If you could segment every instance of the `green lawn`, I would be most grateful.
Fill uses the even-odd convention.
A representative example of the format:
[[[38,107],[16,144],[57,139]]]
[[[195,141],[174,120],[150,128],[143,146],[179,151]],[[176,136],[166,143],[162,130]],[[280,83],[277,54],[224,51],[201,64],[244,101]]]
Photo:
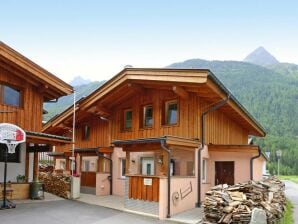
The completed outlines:
[[[287,199],[286,209],[284,217],[284,222],[282,223],[287,224],[292,224],[294,223],[293,216],[293,207],[292,203],[288,200]]]
[[[298,176],[279,176],[279,179],[284,180],[289,180],[294,182],[298,184]]]

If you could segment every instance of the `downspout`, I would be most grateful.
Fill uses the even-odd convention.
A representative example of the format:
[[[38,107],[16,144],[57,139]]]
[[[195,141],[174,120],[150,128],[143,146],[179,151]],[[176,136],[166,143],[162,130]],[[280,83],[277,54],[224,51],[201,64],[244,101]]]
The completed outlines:
[[[260,157],[261,155],[261,150],[259,146],[258,148],[258,155],[255,156],[250,159],[250,180],[253,180],[253,160],[254,160]]]
[[[97,151],[96,153],[98,157],[99,157],[109,160],[110,164],[110,175],[109,179],[110,183],[110,195],[112,195],[113,183],[113,162],[111,158],[105,156],[101,153],[100,153]]]
[[[201,207],[201,152],[204,148],[205,142],[205,116],[209,113],[214,111],[226,104],[230,97],[230,94],[229,94],[226,99],[223,100],[213,106],[206,111],[202,113],[201,118],[201,143],[200,147],[198,151],[198,171],[197,169],[198,175],[198,180],[197,178],[198,186],[198,191],[196,207]]]
[[[170,185],[171,187],[170,171],[171,156],[171,152],[165,145],[165,140],[161,140],[161,146],[163,150],[165,150],[168,154],[168,159],[167,176],[168,179],[167,184],[167,191],[168,189],[167,193],[168,197],[167,195],[167,218],[170,218],[171,217],[170,212],[170,192],[171,188]]]

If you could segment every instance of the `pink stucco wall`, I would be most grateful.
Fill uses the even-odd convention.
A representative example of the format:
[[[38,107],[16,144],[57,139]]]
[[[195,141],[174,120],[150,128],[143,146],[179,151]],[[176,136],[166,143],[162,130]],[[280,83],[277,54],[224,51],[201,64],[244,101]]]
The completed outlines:
[[[235,184],[237,183],[244,182],[250,180],[250,159],[258,154],[257,152],[253,153],[249,152],[236,152],[212,151],[208,151],[208,147],[204,147],[206,148],[202,151],[202,161],[204,158],[207,162],[207,176],[206,181],[202,181],[202,188],[201,195],[203,200],[205,198],[205,194],[211,187],[215,185],[215,161],[234,161],[235,166],[234,169],[234,178]],[[258,180],[262,179],[263,172],[263,168],[266,162],[263,156],[262,156],[254,160],[253,165],[253,176],[254,180]]]
[[[261,180],[263,176],[264,166],[266,166],[266,159],[262,156],[258,158],[253,161],[253,179],[256,180]]]
[[[171,197],[170,201],[171,201],[170,209],[171,215],[173,215],[190,209],[195,208],[197,200],[197,174],[198,166],[197,159],[195,159],[195,176],[190,177],[184,176],[172,176],[171,179]],[[168,207],[167,200],[167,179],[167,177],[160,178],[160,188],[159,195],[160,193],[159,206],[159,218],[161,219],[165,219],[167,215],[167,205]],[[192,186],[192,190],[189,195],[182,199],[181,196],[180,190],[186,190],[190,185],[190,181]],[[177,203],[174,204],[172,199],[174,192],[179,194],[179,198],[177,202]],[[195,158],[197,158],[198,150],[196,149],[194,153]]]
[[[109,195],[110,195],[110,181],[108,179],[109,173],[97,173],[96,176],[96,195],[100,196]]]
[[[115,147],[112,155],[113,165],[113,195],[124,196],[125,186],[125,179],[123,178],[121,178],[120,167],[120,158],[124,158],[126,157],[126,153],[122,151],[122,148],[116,147]]]
[[[213,151],[209,152],[210,157],[209,162],[208,160],[210,166],[209,170],[210,174],[210,182],[213,187],[215,184],[215,162],[218,161],[234,161],[234,181],[236,185],[236,183],[245,182],[249,180],[250,180],[250,158],[256,155],[257,155],[257,153],[237,152],[215,152]],[[258,169],[256,166],[255,171],[255,173],[262,173],[262,169]]]

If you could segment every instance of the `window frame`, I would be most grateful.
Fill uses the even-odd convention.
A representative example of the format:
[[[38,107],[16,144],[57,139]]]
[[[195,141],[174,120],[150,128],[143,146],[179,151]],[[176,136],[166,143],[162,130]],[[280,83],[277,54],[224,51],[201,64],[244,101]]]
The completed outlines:
[[[153,104],[146,104],[141,107],[141,112],[140,116],[141,115],[140,119],[141,123],[140,124],[140,128],[145,129],[152,129],[154,125],[154,113]],[[146,125],[146,109],[148,108],[150,107],[152,111],[152,115],[151,120],[152,118],[152,123],[149,127],[149,125]]]
[[[120,158],[120,170],[119,175],[120,179],[125,179],[126,178],[125,173],[126,175],[126,158]],[[125,161],[124,164],[124,168],[123,165],[123,161]],[[123,169],[124,171],[124,176],[123,173]]]
[[[128,109],[124,109],[122,113],[122,130],[125,131],[132,131],[133,125],[133,112],[132,108],[126,108]],[[126,123],[127,119],[126,118],[126,114],[127,112],[131,112],[131,127],[129,128],[126,127]]]
[[[23,90],[19,87],[11,84],[0,82],[0,104],[5,105],[10,107],[21,108],[23,107]],[[19,105],[15,105],[7,104],[4,102],[4,96],[5,98],[4,91],[5,87],[11,88],[12,89],[18,92],[19,92]]]
[[[180,108],[179,103],[179,101],[176,97],[175,99],[167,100],[164,101],[163,106],[163,114],[162,125],[165,126],[175,126],[179,125]],[[174,102],[177,106],[177,110],[176,123],[168,123],[168,117],[169,105],[174,104]]]

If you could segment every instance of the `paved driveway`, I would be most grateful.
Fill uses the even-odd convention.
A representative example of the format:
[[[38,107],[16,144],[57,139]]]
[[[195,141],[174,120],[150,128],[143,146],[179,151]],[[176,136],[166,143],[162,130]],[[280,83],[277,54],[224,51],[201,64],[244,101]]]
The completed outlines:
[[[293,214],[294,222],[297,224],[298,224],[298,184],[294,183],[290,181],[285,181],[284,180],[286,188],[285,192],[288,199],[292,202],[294,206],[294,210]]]
[[[129,223],[129,224],[136,223],[140,224],[155,223],[170,223],[168,222],[163,222],[153,218],[145,217],[114,210],[94,205],[91,205],[76,201],[68,200],[63,200],[61,201],[55,201],[45,202],[26,204],[18,204],[16,209],[0,210],[0,223],[11,224],[21,223],[24,224],[40,223],[47,224],[101,224],[106,223],[110,224]]]

